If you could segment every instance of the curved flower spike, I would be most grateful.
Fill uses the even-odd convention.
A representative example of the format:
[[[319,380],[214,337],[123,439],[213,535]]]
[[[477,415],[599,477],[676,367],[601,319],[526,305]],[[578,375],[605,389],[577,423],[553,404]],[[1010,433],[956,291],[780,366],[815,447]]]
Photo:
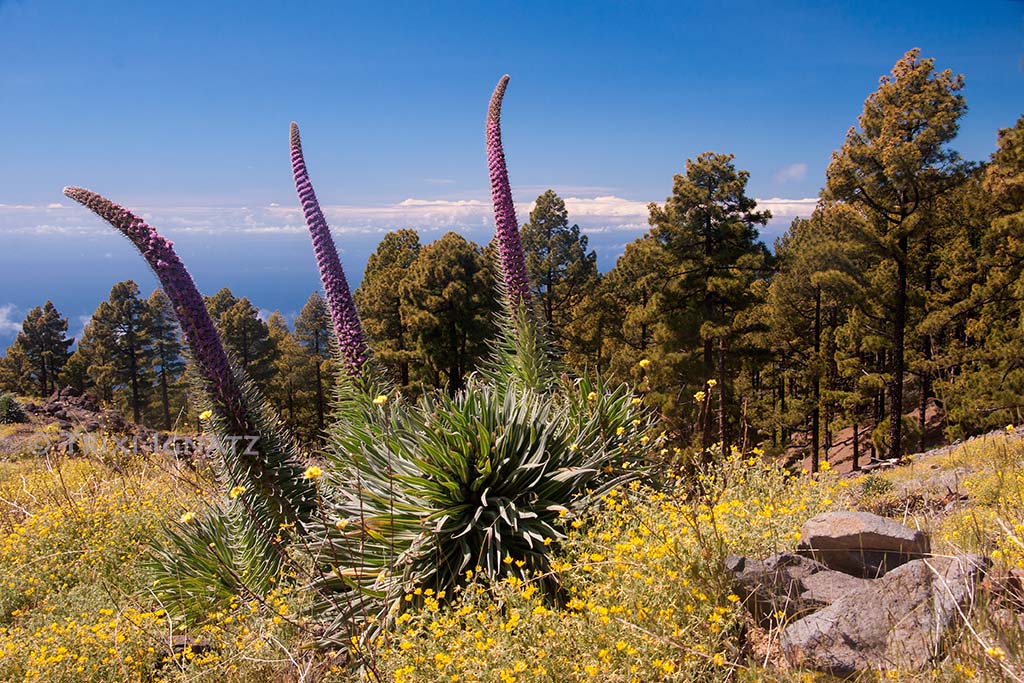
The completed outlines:
[[[247,385],[233,371],[202,297],[185,267],[173,249],[172,243],[130,211],[91,191],[69,186],[63,193],[94,212],[126,236],[140,252],[155,273],[172,304],[218,420],[212,427],[223,436],[238,438],[259,437],[243,449],[235,448],[237,441],[229,441],[232,447],[220,448],[229,480],[248,484],[238,496],[243,503],[255,530],[269,544],[279,535],[279,524],[291,524],[311,520],[316,498],[316,489],[301,478],[302,466],[295,444],[270,421],[263,417],[262,399],[255,388]]]
[[[229,361],[203,300],[186,268],[173,249],[173,243],[163,237],[143,220],[126,209],[98,194],[86,189],[75,187],[65,187],[64,194],[89,209],[108,222],[130,240],[146,260],[158,278],[178,317],[185,338],[194,355],[197,365],[217,408],[225,414],[221,416],[237,421],[241,419],[244,411],[242,393],[230,368]]]
[[[491,99],[487,115],[486,132],[488,163],[502,276],[505,292],[510,304],[514,306],[521,301],[528,302],[530,298],[529,284],[522,245],[501,140],[500,118],[502,101],[510,77],[506,75],[498,82]]]
[[[330,231],[317,199],[304,161],[298,125],[293,121],[290,131],[291,158],[295,184],[312,241],[336,337],[349,373],[358,376],[368,356],[368,349],[353,298]]]

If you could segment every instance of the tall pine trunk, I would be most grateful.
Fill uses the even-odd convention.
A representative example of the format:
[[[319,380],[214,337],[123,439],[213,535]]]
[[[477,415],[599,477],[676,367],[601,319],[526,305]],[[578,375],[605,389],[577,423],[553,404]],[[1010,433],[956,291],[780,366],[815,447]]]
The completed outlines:
[[[855,412],[853,427],[853,442],[852,465],[852,470],[857,472],[860,468],[859,461],[859,416]]]
[[[819,370],[821,329],[821,292],[820,287],[815,289],[815,305],[813,334],[814,364],[812,388],[812,398],[813,402],[812,411],[811,460],[811,472],[819,471],[820,427],[820,374]]]
[[[160,380],[161,398],[161,402],[163,421],[163,428],[168,432],[171,428],[171,424],[169,398],[167,375],[165,366],[161,362],[161,369],[159,374]]]
[[[903,458],[902,445],[903,386],[905,367],[904,351],[907,308],[907,276],[908,270],[907,257],[908,237],[904,232],[899,239],[899,250],[897,256],[897,269],[896,298],[893,320],[892,343],[892,378],[890,388],[890,458],[899,459]]]
[[[726,386],[725,381],[726,371],[725,364],[726,360],[725,345],[725,338],[720,336],[718,340],[718,374],[717,379],[718,387],[718,423],[719,437],[721,444],[721,453],[723,462],[728,458],[729,452],[725,411],[725,392]]]

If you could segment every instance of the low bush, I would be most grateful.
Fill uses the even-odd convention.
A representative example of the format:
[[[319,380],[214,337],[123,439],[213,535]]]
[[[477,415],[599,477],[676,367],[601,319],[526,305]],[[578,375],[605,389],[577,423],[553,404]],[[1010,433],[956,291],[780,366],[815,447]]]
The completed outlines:
[[[0,393],[0,424],[9,424],[25,422],[27,418],[23,408],[20,403],[12,393]]]

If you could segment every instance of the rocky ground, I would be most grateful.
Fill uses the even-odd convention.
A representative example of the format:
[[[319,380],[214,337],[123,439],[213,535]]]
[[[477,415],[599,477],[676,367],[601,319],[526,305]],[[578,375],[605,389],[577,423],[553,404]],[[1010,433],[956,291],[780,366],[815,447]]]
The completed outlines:
[[[911,456],[903,463],[877,462],[870,464],[868,474],[851,473],[864,495],[854,501],[858,509],[823,513],[806,520],[797,550],[759,558],[730,556],[725,567],[757,623],[768,633],[777,634],[774,653],[782,666],[843,677],[882,671],[918,672],[947,655],[947,645],[968,631],[1003,668],[1008,680],[1020,680],[1013,665],[1005,662],[1001,641],[1019,636],[1024,626],[1024,567],[994,565],[989,555],[959,551],[947,542],[936,550],[931,537],[957,515],[973,515],[974,505],[985,504],[986,493],[969,484],[994,464],[987,460],[992,449],[1010,449],[1024,434],[1021,430],[1002,430]],[[1018,506],[1024,503],[999,496],[999,503]]]

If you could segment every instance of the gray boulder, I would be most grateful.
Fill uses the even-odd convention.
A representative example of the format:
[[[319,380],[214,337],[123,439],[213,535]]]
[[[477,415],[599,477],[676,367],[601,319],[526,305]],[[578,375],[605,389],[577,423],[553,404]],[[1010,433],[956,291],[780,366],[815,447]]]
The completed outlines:
[[[858,587],[834,601],[830,605],[787,626],[781,635],[781,647],[790,664],[839,676],[847,676],[863,671],[893,669],[920,669],[941,652],[941,643],[952,628],[961,623],[972,605],[975,587],[987,565],[985,557],[970,555],[959,557],[934,557],[912,561],[890,571],[880,579],[862,582]]]
[[[806,522],[801,529],[801,538],[798,551],[834,570],[865,578],[878,578],[893,568],[926,555],[930,552],[930,539],[924,531],[910,529],[890,519],[865,512],[829,512],[817,515]]]
[[[803,615],[830,604],[843,595],[860,587],[866,581],[830,569],[822,563],[796,553],[780,553],[772,556],[762,561],[741,556],[732,556],[726,559],[725,566],[732,578],[735,589],[755,617],[762,623],[776,621],[781,613],[788,620],[797,615]]]

